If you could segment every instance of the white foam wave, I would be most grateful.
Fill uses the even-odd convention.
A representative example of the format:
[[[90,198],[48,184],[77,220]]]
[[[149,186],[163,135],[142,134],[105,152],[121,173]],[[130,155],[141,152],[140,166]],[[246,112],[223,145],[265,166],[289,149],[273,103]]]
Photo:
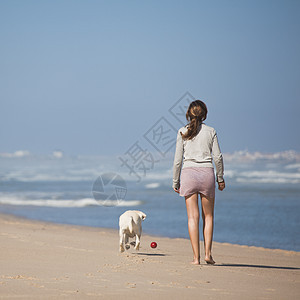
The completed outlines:
[[[300,153],[293,150],[290,150],[281,152],[271,153],[253,152],[249,152],[247,150],[243,151],[238,151],[231,153],[223,153],[225,161],[230,162],[234,162],[238,161],[243,162],[249,162],[265,160],[270,161],[300,161]]]
[[[49,155],[40,156],[32,154],[25,150],[21,150],[13,153],[0,153],[1,164],[0,177],[0,182],[11,181],[31,182],[88,181],[93,182],[104,173],[109,172],[117,172],[124,180],[130,184],[138,180],[134,175],[130,174],[128,169],[124,167],[120,168],[120,164],[116,158],[105,156],[69,156],[58,150]],[[268,154],[259,152],[238,151],[234,153],[224,154],[225,160],[225,177],[240,181],[247,180],[247,178],[258,181],[262,180],[265,182],[274,182],[276,176],[277,182],[299,182],[300,164],[300,152],[288,151]],[[168,160],[162,160],[153,170],[149,170],[141,180],[145,180],[144,185],[146,189],[153,189],[157,188],[161,185],[172,182],[173,171],[172,169],[173,161],[173,156]],[[266,172],[271,169],[278,173],[249,173],[249,170],[263,170]],[[279,172],[284,169],[284,173]]]
[[[300,163],[295,163],[297,164],[290,164],[285,167],[287,169],[296,169],[300,170]]]
[[[145,185],[146,188],[149,189],[154,189],[159,187],[160,185],[160,183],[156,182],[154,183],[150,183]]]
[[[30,152],[26,150],[20,150],[16,151],[12,153],[0,153],[0,157],[9,158],[16,158],[20,157],[29,156],[30,154]]]
[[[69,171],[70,174],[59,175],[60,174],[49,174],[35,173],[29,171],[29,172],[23,171],[25,172],[19,171],[13,171],[4,175],[0,176],[0,180],[5,181],[15,180],[23,182],[49,181],[85,181],[94,180],[96,176],[99,176],[99,172],[95,172],[88,170],[83,170],[82,172],[78,172],[78,176],[77,174],[71,174],[76,172]]]
[[[281,184],[299,184],[300,182],[300,180],[298,179],[277,178],[247,178],[243,177],[245,178],[237,178],[236,181],[240,183],[256,183]]]
[[[236,182],[267,183],[294,183],[292,184],[300,183],[300,173],[291,173],[279,172],[272,170],[268,170],[270,171],[260,171],[240,172]]]
[[[245,172],[241,172],[240,175],[246,177],[258,177],[275,178],[282,177],[284,178],[291,179],[295,178],[300,179],[300,173],[289,173],[279,172],[272,170],[268,170],[270,171],[255,171]]]
[[[76,200],[56,200],[52,199],[34,200],[26,199],[13,196],[5,196],[0,198],[0,204],[12,205],[23,206],[41,206],[45,207],[68,208],[77,208],[89,206],[118,206],[123,207],[138,206],[142,204],[142,201],[138,200],[96,200],[92,198],[87,198]]]
[[[54,156],[52,157],[58,158],[62,158],[63,156],[63,152],[61,151],[53,151],[52,155]]]
[[[226,170],[225,168],[224,175],[225,177],[232,178],[236,176],[237,172],[233,170]]]
[[[147,173],[146,177],[147,177],[148,180],[165,180],[172,179],[173,173],[172,175],[172,170],[168,169],[169,170],[154,170],[151,172]]]

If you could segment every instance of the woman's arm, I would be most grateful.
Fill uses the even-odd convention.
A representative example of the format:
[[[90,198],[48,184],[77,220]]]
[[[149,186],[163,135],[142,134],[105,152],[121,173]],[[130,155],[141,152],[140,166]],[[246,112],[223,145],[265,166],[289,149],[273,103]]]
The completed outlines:
[[[176,147],[174,159],[173,168],[173,189],[174,189],[178,190],[180,186],[180,174],[182,166],[183,154],[183,141],[179,130],[178,129],[177,138]]]
[[[221,152],[220,149],[216,132],[214,131],[213,141],[212,146],[212,154],[213,158],[216,168],[216,179],[218,183],[223,182],[224,182],[224,177],[223,179],[224,171],[223,157]]]

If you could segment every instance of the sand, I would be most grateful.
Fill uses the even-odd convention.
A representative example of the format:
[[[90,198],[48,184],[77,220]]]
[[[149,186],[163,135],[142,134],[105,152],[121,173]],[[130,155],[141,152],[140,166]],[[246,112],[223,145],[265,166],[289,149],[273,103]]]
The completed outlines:
[[[141,248],[137,253],[133,248],[123,253],[118,252],[118,234],[116,230],[55,224],[28,220],[0,214],[0,299],[138,299],[209,299],[300,299],[300,253],[296,252],[218,243],[213,244],[213,254],[217,264],[213,266],[204,264],[203,257],[200,266],[189,265],[193,254],[188,239],[174,239],[142,235]],[[150,248],[150,241],[156,241],[159,246],[155,249]]]

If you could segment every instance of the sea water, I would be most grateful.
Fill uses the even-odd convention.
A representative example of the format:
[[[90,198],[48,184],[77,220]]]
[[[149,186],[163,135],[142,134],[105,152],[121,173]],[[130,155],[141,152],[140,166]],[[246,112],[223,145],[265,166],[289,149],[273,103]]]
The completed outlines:
[[[127,209],[141,210],[148,216],[143,223],[143,232],[150,234],[162,236],[188,238],[187,218],[185,200],[172,190],[172,154],[168,155],[154,167],[138,178],[125,167],[121,165],[117,157],[111,156],[70,156],[57,153],[53,155],[35,155],[25,152],[17,152],[13,154],[4,153],[0,154],[0,212],[44,221],[118,229],[118,217]],[[216,190],[215,218],[214,241],[300,251],[300,154],[293,151],[269,154],[251,153],[245,151],[224,155],[226,188],[223,192]],[[99,186],[100,181],[103,185]]]

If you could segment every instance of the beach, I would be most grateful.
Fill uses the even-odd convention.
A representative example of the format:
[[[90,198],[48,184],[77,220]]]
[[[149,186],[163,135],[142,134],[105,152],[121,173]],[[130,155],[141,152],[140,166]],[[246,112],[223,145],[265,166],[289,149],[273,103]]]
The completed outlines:
[[[213,254],[217,264],[213,266],[205,265],[202,254],[200,266],[191,265],[192,253],[189,239],[157,237],[146,235],[142,235],[140,251],[132,249],[120,254],[118,248],[119,239],[117,230],[34,221],[9,215],[0,214],[0,237],[1,241],[0,268],[0,299],[111,299],[139,297],[146,299],[283,299],[300,299],[300,252],[218,243],[213,243]],[[149,248],[152,241],[156,241],[159,246],[155,249]],[[203,244],[201,250],[203,254]]]

